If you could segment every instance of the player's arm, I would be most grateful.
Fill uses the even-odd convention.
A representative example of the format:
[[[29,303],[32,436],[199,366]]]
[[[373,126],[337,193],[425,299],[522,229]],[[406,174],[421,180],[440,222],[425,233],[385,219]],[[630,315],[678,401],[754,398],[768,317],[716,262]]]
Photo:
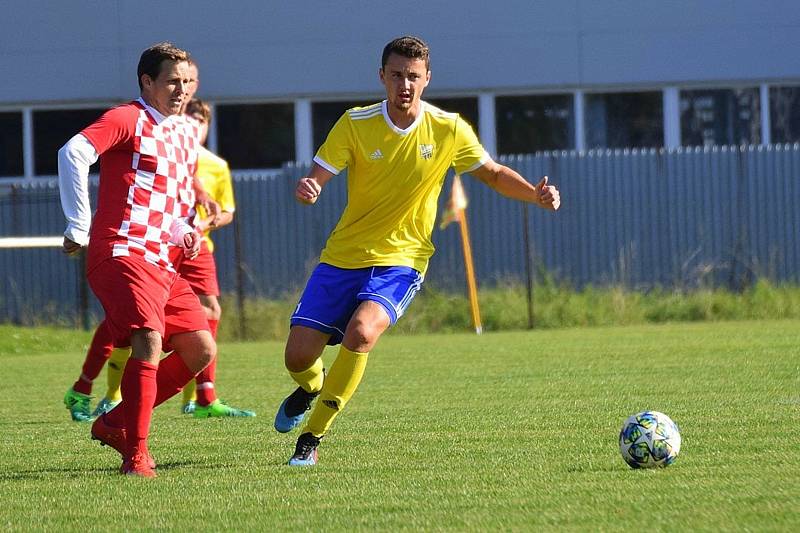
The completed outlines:
[[[202,236],[191,226],[187,222],[180,218],[176,218],[172,220],[170,227],[170,236],[169,241],[183,248],[185,257],[189,259],[194,259],[199,253],[202,240]]]
[[[295,195],[296,199],[302,203],[310,205],[314,204],[317,200],[324,186],[335,174],[327,170],[317,163],[314,163],[310,173],[299,180],[296,188]]]
[[[63,252],[72,255],[88,244],[91,219],[91,211],[89,198],[88,179],[90,166],[98,160],[99,156],[93,144],[82,134],[77,134],[68,141],[58,152],[58,168],[60,197],[63,211],[68,223],[64,233]]]
[[[195,226],[197,230],[203,233],[213,229],[218,229],[231,223],[234,216],[233,212],[223,210],[219,212],[215,218],[208,217],[197,222]]]
[[[195,176],[192,180],[192,186],[195,193],[196,203],[204,208],[207,214],[207,221],[209,226],[217,226],[216,219],[219,215],[221,211],[219,204],[214,200],[204,188],[200,179]]]
[[[530,183],[518,173],[509,167],[499,164],[491,159],[483,165],[469,172],[481,181],[502,195],[514,199],[535,204],[543,208],[555,211],[560,207],[560,193],[556,187],[548,184],[548,179],[546,175],[535,185]]]

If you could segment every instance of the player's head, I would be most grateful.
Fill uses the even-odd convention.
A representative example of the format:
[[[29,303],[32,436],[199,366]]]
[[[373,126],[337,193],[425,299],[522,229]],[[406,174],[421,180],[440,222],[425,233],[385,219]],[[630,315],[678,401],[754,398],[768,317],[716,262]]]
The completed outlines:
[[[430,71],[430,51],[428,45],[420,38],[413,36],[402,36],[391,41],[385,46],[382,55],[382,69],[386,67],[387,61],[391,54],[396,54],[411,59],[419,59],[424,61],[426,69]]]
[[[172,115],[180,112],[190,86],[189,53],[168,42],[162,42],[154,45],[145,50],[141,55],[137,70],[138,80],[142,96],[147,103],[164,115]]]
[[[199,69],[196,61],[191,55],[188,59],[189,71],[189,84],[187,88],[187,95],[184,101],[184,107],[183,114],[188,114],[185,110],[186,106],[194,97],[199,87]]]
[[[409,36],[404,36],[393,40],[384,47],[382,58],[382,64],[379,74],[380,79],[386,89],[388,104],[392,107],[404,111],[417,107],[422,94],[430,79],[430,60],[429,49],[426,43],[417,37]]]
[[[200,125],[200,139],[201,143],[205,143],[207,137],[208,131],[212,116],[210,106],[202,100],[198,98],[194,98],[187,103],[185,114],[197,120]]]

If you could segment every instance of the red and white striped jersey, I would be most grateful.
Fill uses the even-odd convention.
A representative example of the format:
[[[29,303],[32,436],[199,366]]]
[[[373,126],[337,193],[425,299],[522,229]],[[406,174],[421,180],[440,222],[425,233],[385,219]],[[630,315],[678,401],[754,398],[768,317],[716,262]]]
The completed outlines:
[[[92,221],[87,261],[88,270],[107,258],[138,254],[151,263],[173,272],[167,249],[173,220],[193,216],[195,197],[192,185],[199,143],[199,130],[196,125],[181,115],[162,117],[138,100],[111,109],[80,133],[90,141],[100,156],[100,176],[97,209]]]

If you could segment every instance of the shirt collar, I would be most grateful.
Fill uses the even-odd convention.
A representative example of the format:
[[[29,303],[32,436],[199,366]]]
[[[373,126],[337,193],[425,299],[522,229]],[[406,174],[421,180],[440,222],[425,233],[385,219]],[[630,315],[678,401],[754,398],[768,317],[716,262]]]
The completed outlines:
[[[145,102],[141,96],[136,100],[143,105],[148,113],[152,116],[156,123],[159,124],[167,118],[167,117],[162,114],[154,108]]]

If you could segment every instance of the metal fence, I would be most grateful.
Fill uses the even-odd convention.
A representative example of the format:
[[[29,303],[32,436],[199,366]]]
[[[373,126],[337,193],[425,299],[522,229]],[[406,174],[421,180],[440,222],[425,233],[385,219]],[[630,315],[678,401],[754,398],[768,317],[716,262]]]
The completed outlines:
[[[479,285],[486,286],[509,280],[524,281],[528,266],[575,286],[619,284],[635,290],[657,286],[691,288],[699,285],[726,286],[738,291],[760,276],[779,282],[800,283],[800,249],[797,238],[800,227],[800,144],[768,146],[717,147],[708,149],[632,150],[545,153],[500,159],[533,181],[545,174],[562,190],[562,209],[556,214],[529,208],[528,230],[532,246],[529,253],[524,246],[524,205],[501,197],[473,178],[464,181],[470,204],[467,210]],[[334,177],[315,207],[302,206],[293,200],[294,183],[309,167],[291,164],[278,173],[235,176],[237,211],[234,225],[214,233],[221,290],[247,298],[274,298],[302,286],[346,202],[346,178]],[[79,323],[84,292],[81,261],[63,256],[58,249],[0,249],[0,322],[26,323],[48,321]],[[0,189],[0,236],[60,235],[65,227],[55,182],[50,180]],[[427,274],[427,283],[445,290],[464,290],[464,274],[458,230],[450,228],[433,232],[437,249]],[[90,295],[88,313],[99,317],[101,311]],[[446,201],[449,178],[439,202]]]

